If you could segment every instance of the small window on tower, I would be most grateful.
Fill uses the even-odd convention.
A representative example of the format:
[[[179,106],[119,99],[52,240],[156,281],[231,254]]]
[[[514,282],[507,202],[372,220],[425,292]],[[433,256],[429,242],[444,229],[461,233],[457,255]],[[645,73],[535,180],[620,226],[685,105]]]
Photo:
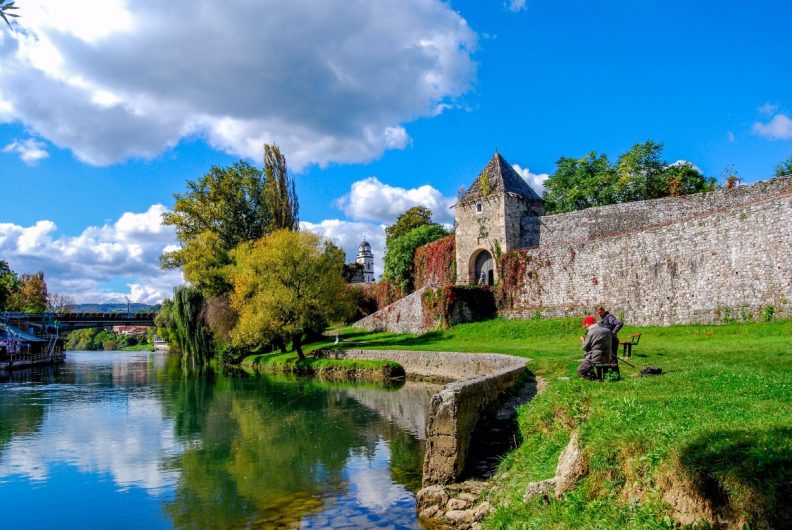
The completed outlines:
[[[476,213],[479,214],[483,212],[483,206],[482,202],[477,202],[476,205]]]

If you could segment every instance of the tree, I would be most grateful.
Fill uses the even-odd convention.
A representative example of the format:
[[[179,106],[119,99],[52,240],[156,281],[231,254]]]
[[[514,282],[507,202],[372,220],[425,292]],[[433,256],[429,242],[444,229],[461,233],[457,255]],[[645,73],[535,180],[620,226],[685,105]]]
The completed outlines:
[[[556,162],[556,171],[545,183],[545,210],[549,213],[561,213],[615,203],[615,188],[617,176],[606,155],[598,155],[595,151],[591,151],[585,157],[578,159],[562,157]]]
[[[386,228],[386,246],[390,245],[392,241],[398,238],[416,228],[423,225],[431,224],[431,218],[432,214],[431,210],[423,206],[415,206],[410,208],[400,215],[399,215],[394,224]]]
[[[669,163],[662,158],[663,144],[649,140],[635,145],[619,157],[615,165],[610,163],[606,155],[599,155],[592,151],[582,159],[562,158],[558,160],[555,173],[545,182],[545,212],[558,213],[605,205],[709,191],[716,187],[715,180],[704,176],[694,165],[688,162]]]
[[[207,365],[212,356],[211,341],[207,329],[202,320],[202,315],[204,298],[201,292],[195,288],[182,286],[175,289],[171,314],[175,327],[175,338],[182,355],[182,366],[185,371],[200,369]]]
[[[779,177],[788,175],[792,175],[792,156],[790,156],[776,166],[774,176]]]
[[[9,266],[5,260],[0,260],[0,311],[6,310],[13,294],[17,291],[19,281],[16,274]]]
[[[286,160],[276,145],[264,144],[264,164],[266,197],[271,211],[272,217],[270,231],[281,229],[295,230],[299,229],[299,205],[293,178],[288,173]]]
[[[184,194],[175,194],[176,202],[173,212],[163,213],[163,224],[175,226],[180,249],[164,253],[161,257],[163,268],[170,269],[183,267],[185,278],[207,295],[219,295],[229,290],[226,267],[230,264],[230,251],[241,243],[258,239],[267,233],[272,219],[263,172],[247,163],[240,161],[227,168],[212,167],[209,172],[197,181],[187,181],[188,192]]]
[[[5,21],[9,28],[12,28],[8,17],[18,18],[19,15],[10,12],[10,11],[19,9],[14,5],[15,1],[0,0],[0,17]]]
[[[49,303],[47,287],[43,272],[38,272],[34,274],[22,274],[19,278],[17,289],[12,294],[8,307],[10,310],[30,313],[45,313],[49,308]]]
[[[395,283],[405,291],[411,290],[414,282],[414,260],[415,250],[419,247],[446,236],[450,234],[442,226],[433,223],[420,226],[393,240],[386,250],[384,278]]]
[[[235,344],[241,346],[261,345],[283,336],[291,338],[294,349],[303,360],[302,341],[303,334],[315,327],[317,322],[327,322],[343,316],[351,307],[338,297],[346,289],[342,273],[344,262],[343,254],[335,247],[322,242],[319,237],[312,233],[279,230],[253,243],[240,246],[234,253],[236,264],[230,275],[232,285],[231,304],[240,317],[231,335]]]

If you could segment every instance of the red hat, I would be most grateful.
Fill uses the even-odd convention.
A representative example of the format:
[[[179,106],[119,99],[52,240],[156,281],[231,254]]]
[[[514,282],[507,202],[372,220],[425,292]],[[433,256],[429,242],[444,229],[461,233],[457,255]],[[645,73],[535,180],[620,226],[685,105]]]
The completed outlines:
[[[586,327],[588,326],[596,323],[596,319],[592,316],[589,315],[584,318],[582,323],[582,327]]]

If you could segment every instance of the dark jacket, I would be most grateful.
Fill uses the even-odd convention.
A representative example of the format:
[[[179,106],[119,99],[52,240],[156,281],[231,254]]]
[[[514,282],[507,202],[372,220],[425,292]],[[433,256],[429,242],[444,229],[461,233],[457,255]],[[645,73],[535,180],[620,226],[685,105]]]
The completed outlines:
[[[616,335],[623,326],[623,322],[619,320],[613,315],[606,311],[600,322],[597,324],[607,329],[612,333]]]
[[[610,362],[612,351],[612,333],[607,329],[597,324],[589,327],[587,334],[582,344],[582,348],[585,353],[583,357],[593,363],[603,363]]]

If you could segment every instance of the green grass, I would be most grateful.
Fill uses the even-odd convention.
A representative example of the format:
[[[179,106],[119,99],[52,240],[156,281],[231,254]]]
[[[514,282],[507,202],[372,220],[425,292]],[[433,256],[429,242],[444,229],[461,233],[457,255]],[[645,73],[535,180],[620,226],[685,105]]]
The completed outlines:
[[[138,344],[133,346],[129,346],[121,348],[121,351],[155,351],[154,346],[150,344]]]
[[[493,500],[499,507],[484,525],[491,528],[673,528],[669,507],[661,499],[662,492],[672,483],[683,483],[744,515],[752,529],[763,522],[771,527],[792,526],[792,511],[787,500],[792,490],[792,321],[711,326],[626,327],[619,335],[642,332],[641,342],[633,351],[634,369],[622,364],[622,381],[599,384],[579,380],[574,371],[580,360],[578,319],[516,321],[498,320],[457,326],[451,329],[417,336],[386,333],[368,333],[348,328],[339,329],[346,347],[382,349],[508,353],[532,358],[530,369],[550,383],[546,391],[520,410],[519,421],[524,444],[504,459]],[[579,430],[590,473],[562,500],[522,502],[526,483],[552,477],[560,453],[574,428]],[[637,369],[648,366],[661,367],[665,373],[657,377],[638,378]],[[332,346],[332,340],[311,348]]]
[[[242,360],[241,366],[247,370],[302,374],[314,374],[331,377],[336,376],[349,377],[365,379],[388,379],[395,375],[404,374],[403,368],[396,361],[380,360],[355,360],[316,358],[309,356],[304,359],[299,359],[296,353],[270,353],[251,355]],[[316,349],[315,344],[312,349],[307,351],[311,352]]]

